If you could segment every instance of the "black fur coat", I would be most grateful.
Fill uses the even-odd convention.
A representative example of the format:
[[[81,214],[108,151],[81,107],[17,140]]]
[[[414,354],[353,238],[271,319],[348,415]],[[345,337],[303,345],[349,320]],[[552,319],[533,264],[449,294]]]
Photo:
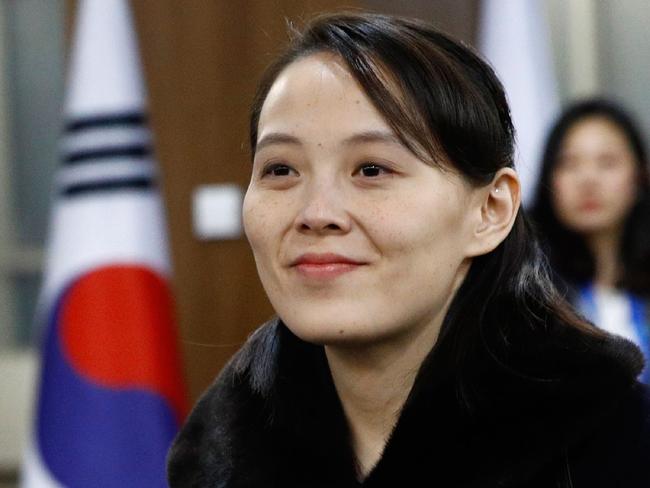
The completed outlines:
[[[241,349],[199,401],[169,453],[168,474],[171,488],[407,487],[549,487],[558,488],[650,487],[650,402],[646,389],[635,381],[643,362],[637,349],[623,339],[597,339],[574,331],[548,332],[518,345],[518,355],[504,359],[487,352],[476,357],[466,375],[472,378],[473,390],[459,393],[452,365],[434,349],[423,365],[378,464],[363,482],[358,481],[345,418],[331,379],[322,347],[306,344],[295,336],[277,319],[262,326]]]

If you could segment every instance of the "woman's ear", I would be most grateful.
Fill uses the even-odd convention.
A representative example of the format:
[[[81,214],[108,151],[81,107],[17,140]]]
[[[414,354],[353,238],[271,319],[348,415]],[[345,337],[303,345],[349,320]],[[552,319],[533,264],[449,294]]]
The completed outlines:
[[[520,206],[520,183],[516,172],[511,168],[502,168],[495,175],[491,183],[479,190],[479,214],[473,231],[472,242],[468,251],[468,257],[474,257],[489,253],[497,247],[508,235],[513,225]]]

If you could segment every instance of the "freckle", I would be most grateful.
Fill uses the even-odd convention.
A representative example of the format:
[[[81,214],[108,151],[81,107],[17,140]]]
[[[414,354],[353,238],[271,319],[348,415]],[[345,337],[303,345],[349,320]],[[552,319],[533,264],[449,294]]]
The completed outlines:
[[[360,100],[357,99],[355,102],[355,104],[360,104]]]
[[[342,329],[340,329],[339,332],[339,334],[344,334],[344,330]]]

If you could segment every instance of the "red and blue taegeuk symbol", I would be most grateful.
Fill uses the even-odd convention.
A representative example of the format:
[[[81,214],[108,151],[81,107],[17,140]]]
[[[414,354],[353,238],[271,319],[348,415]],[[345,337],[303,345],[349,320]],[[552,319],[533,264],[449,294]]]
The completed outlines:
[[[93,270],[75,280],[58,298],[50,314],[44,350],[44,362],[38,413],[38,443],[43,460],[56,479],[67,487],[166,487],[164,467],[166,452],[186,412],[186,399],[176,338],[171,299],[166,282],[149,268],[135,265],[112,265]]]

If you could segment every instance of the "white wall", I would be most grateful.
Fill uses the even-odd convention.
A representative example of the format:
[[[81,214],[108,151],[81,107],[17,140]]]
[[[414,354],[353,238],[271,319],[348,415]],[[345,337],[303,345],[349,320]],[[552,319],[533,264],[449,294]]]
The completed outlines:
[[[34,405],[33,401],[37,374],[37,352],[33,349],[12,351],[4,350],[0,355],[0,427],[0,472],[12,472],[19,465],[28,435],[32,427]]]
[[[646,144],[649,144],[650,132],[650,0],[610,0],[596,2],[598,17],[598,44],[600,68],[601,91],[608,96],[621,100],[638,118],[644,132]]]
[[[588,95],[602,95],[619,101],[636,116],[644,133],[646,143],[650,143],[650,64],[650,0],[547,0],[557,74],[562,100],[567,101]]]
[[[32,412],[37,373],[38,355],[33,345],[40,331],[31,331],[30,325],[33,317],[42,260],[41,253],[46,231],[52,174],[58,159],[58,144],[61,127],[61,105],[63,82],[64,0],[0,0],[0,487],[10,486],[19,465],[27,436],[33,424]]]

